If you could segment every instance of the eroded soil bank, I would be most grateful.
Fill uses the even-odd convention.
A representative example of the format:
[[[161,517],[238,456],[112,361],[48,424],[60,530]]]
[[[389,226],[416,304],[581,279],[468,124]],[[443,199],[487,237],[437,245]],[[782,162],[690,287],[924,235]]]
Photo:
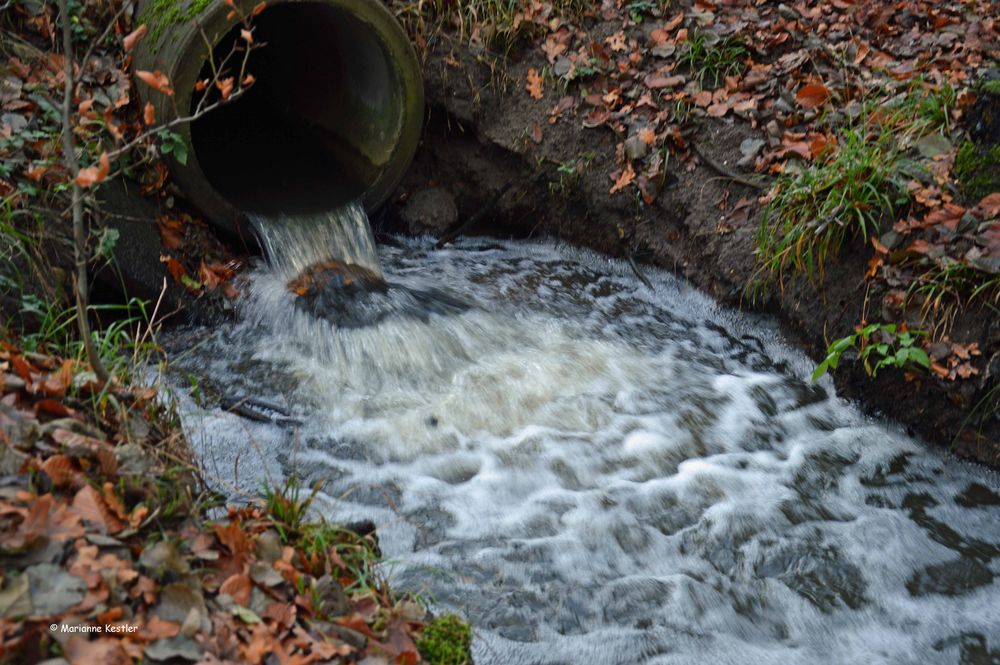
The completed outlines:
[[[697,119],[688,137],[695,159],[668,162],[666,185],[649,206],[639,196],[609,196],[617,140],[611,132],[582,129],[583,111],[564,110],[558,123],[549,123],[552,103],[536,104],[520,89],[529,69],[545,66],[538,48],[511,56],[498,71],[495,60],[475,53],[462,42],[445,39],[428,50],[425,68],[428,104],[427,124],[422,145],[397,202],[376,221],[377,232],[431,232],[445,238],[457,232],[515,236],[549,235],[614,256],[632,258],[640,274],[644,262],[673,270],[726,305],[765,311],[777,317],[787,334],[819,362],[831,341],[852,333],[859,320],[878,320],[882,293],[862,277],[873,250],[859,238],[847,241],[839,254],[829,259],[822,285],[797,276],[751,300],[745,290],[757,271],[754,237],[763,207],[759,200],[767,190],[742,181],[752,174],[738,165],[744,140],[761,138],[761,131],[738,117]],[[896,418],[912,432],[961,456],[993,466],[1000,464],[1000,423],[994,414],[982,419],[983,408],[996,398],[996,374],[1000,369],[1000,324],[989,308],[960,310],[950,330],[951,339],[979,343],[978,375],[962,381],[943,380],[928,372],[908,373],[893,369],[869,378],[860,362],[843,362],[833,374],[840,393],[859,402],[868,412]],[[609,34],[616,28],[610,24],[602,28]],[[601,36],[601,25],[590,32]]]

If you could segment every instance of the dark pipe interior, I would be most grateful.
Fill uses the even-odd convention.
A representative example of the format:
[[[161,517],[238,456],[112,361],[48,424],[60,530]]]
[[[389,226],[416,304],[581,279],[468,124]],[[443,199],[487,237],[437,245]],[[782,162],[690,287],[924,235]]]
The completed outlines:
[[[391,133],[378,125],[393,115],[392,71],[377,40],[353,17],[328,5],[288,2],[265,10],[255,21],[254,40],[263,46],[252,53],[247,71],[257,80],[241,98],[206,115],[192,125],[192,145],[205,176],[220,194],[241,211],[288,212],[329,209],[360,197],[377,172],[377,167],[358,153],[357,142],[369,140],[356,126],[359,119],[365,119],[384,136]],[[216,63],[226,56],[240,38],[238,26],[215,47]],[[211,78],[207,62],[200,78]],[[195,92],[193,106],[202,96]],[[371,106],[379,107],[381,114],[372,112]],[[238,72],[238,64],[229,68]]]

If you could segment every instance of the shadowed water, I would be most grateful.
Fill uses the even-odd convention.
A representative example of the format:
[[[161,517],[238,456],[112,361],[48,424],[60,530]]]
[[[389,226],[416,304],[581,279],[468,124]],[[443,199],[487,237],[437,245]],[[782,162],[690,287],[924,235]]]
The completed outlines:
[[[665,273],[648,270],[652,291],[617,262],[552,244],[466,240],[442,250],[419,238],[379,248],[378,259],[388,284],[382,291],[352,295],[345,305],[360,323],[349,326],[300,305],[285,286],[293,269],[260,267],[241,306],[241,322],[219,328],[181,331],[169,343],[183,352],[174,367],[179,391],[188,372],[199,378],[202,393],[271,402],[290,414],[278,424],[252,422],[182,397],[184,424],[205,466],[224,488],[255,492],[266,474],[275,480],[295,469],[308,481],[324,480],[319,509],[331,520],[374,519],[387,562],[383,568],[396,588],[421,592],[440,610],[460,611],[476,626],[475,658],[480,665],[515,663],[990,663],[1000,656],[1000,499],[997,475],[930,451],[888,422],[867,419],[834,395],[828,379],[810,384],[811,362],[786,346],[771,322],[726,310]]]

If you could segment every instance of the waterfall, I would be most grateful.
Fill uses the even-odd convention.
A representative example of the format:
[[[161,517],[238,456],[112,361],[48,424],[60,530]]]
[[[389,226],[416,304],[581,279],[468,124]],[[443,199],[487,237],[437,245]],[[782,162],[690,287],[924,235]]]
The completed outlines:
[[[364,208],[356,201],[333,210],[302,214],[282,213],[274,217],[255,213],[247,215],[257,233],[272,269],[288,279],[296,277],[309,267],[321,262],[335,260],[344,264],[353,264],[370,270],[380,278],[384,276],[377,256],[374,238]]]

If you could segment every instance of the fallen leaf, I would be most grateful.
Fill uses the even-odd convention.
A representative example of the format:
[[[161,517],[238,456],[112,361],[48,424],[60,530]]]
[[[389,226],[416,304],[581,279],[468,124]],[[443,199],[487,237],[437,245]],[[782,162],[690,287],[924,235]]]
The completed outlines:
[[[249,606],[250,600],[250,596],[253,585],[251,578],[248,575],[233,575],[226,579],[219,588],[219,593],[228,594],[236,604],[245,607]]]
[[[533,68],[529,68],[527,75],[527,79],[526,88],[533,99],[539,100],[544,97],[543,86],[543,80],[540,74]]]
[[[818,107],[824,104],[830,98],[831,94],[830,90],[824,85],[819,83],[806,84],[796,93],[796,102],[804,108],[810,109]]]
[[[636,174],[630,162],[622,171],[608,193],[614,194],[622,190],[634,181]]]
[[[543,139],[543,130],[541,124],[535,121],[533,124],[531,136],[532,140],[535,144],[540,144]]]
[[[123,527],[123,523],[115,516],[102,497],[89,483],[79,490],[73,499],[72,510],[85,521],[94,524],[110,534],[118,533]]]
[[[683,75],[675,75],[671,76],[647,76],[643,81],[646,87],[653,89],[659,89],[676,86],[682,84],[685,79]]]
[[[47,474],[55,487],[64,487],[70,484],[78,473],[74,467],[70,459],[64,455],[59,454],[51,456],[44,461],[41,466],[41,470]]]
[[[97,663],[104,665],[131,665],[134,661],[125,650],[123,644],[119,640],[111,638],[101,638],[90,640],[86,637],[81,635],[72,635],[64,649],[64,655],[71,665],[93,665]]]
[[[710,105],[707,109],[707,113],[709,116],[718,118],[726,115],[730,109],[728,103],[723,102]]]

